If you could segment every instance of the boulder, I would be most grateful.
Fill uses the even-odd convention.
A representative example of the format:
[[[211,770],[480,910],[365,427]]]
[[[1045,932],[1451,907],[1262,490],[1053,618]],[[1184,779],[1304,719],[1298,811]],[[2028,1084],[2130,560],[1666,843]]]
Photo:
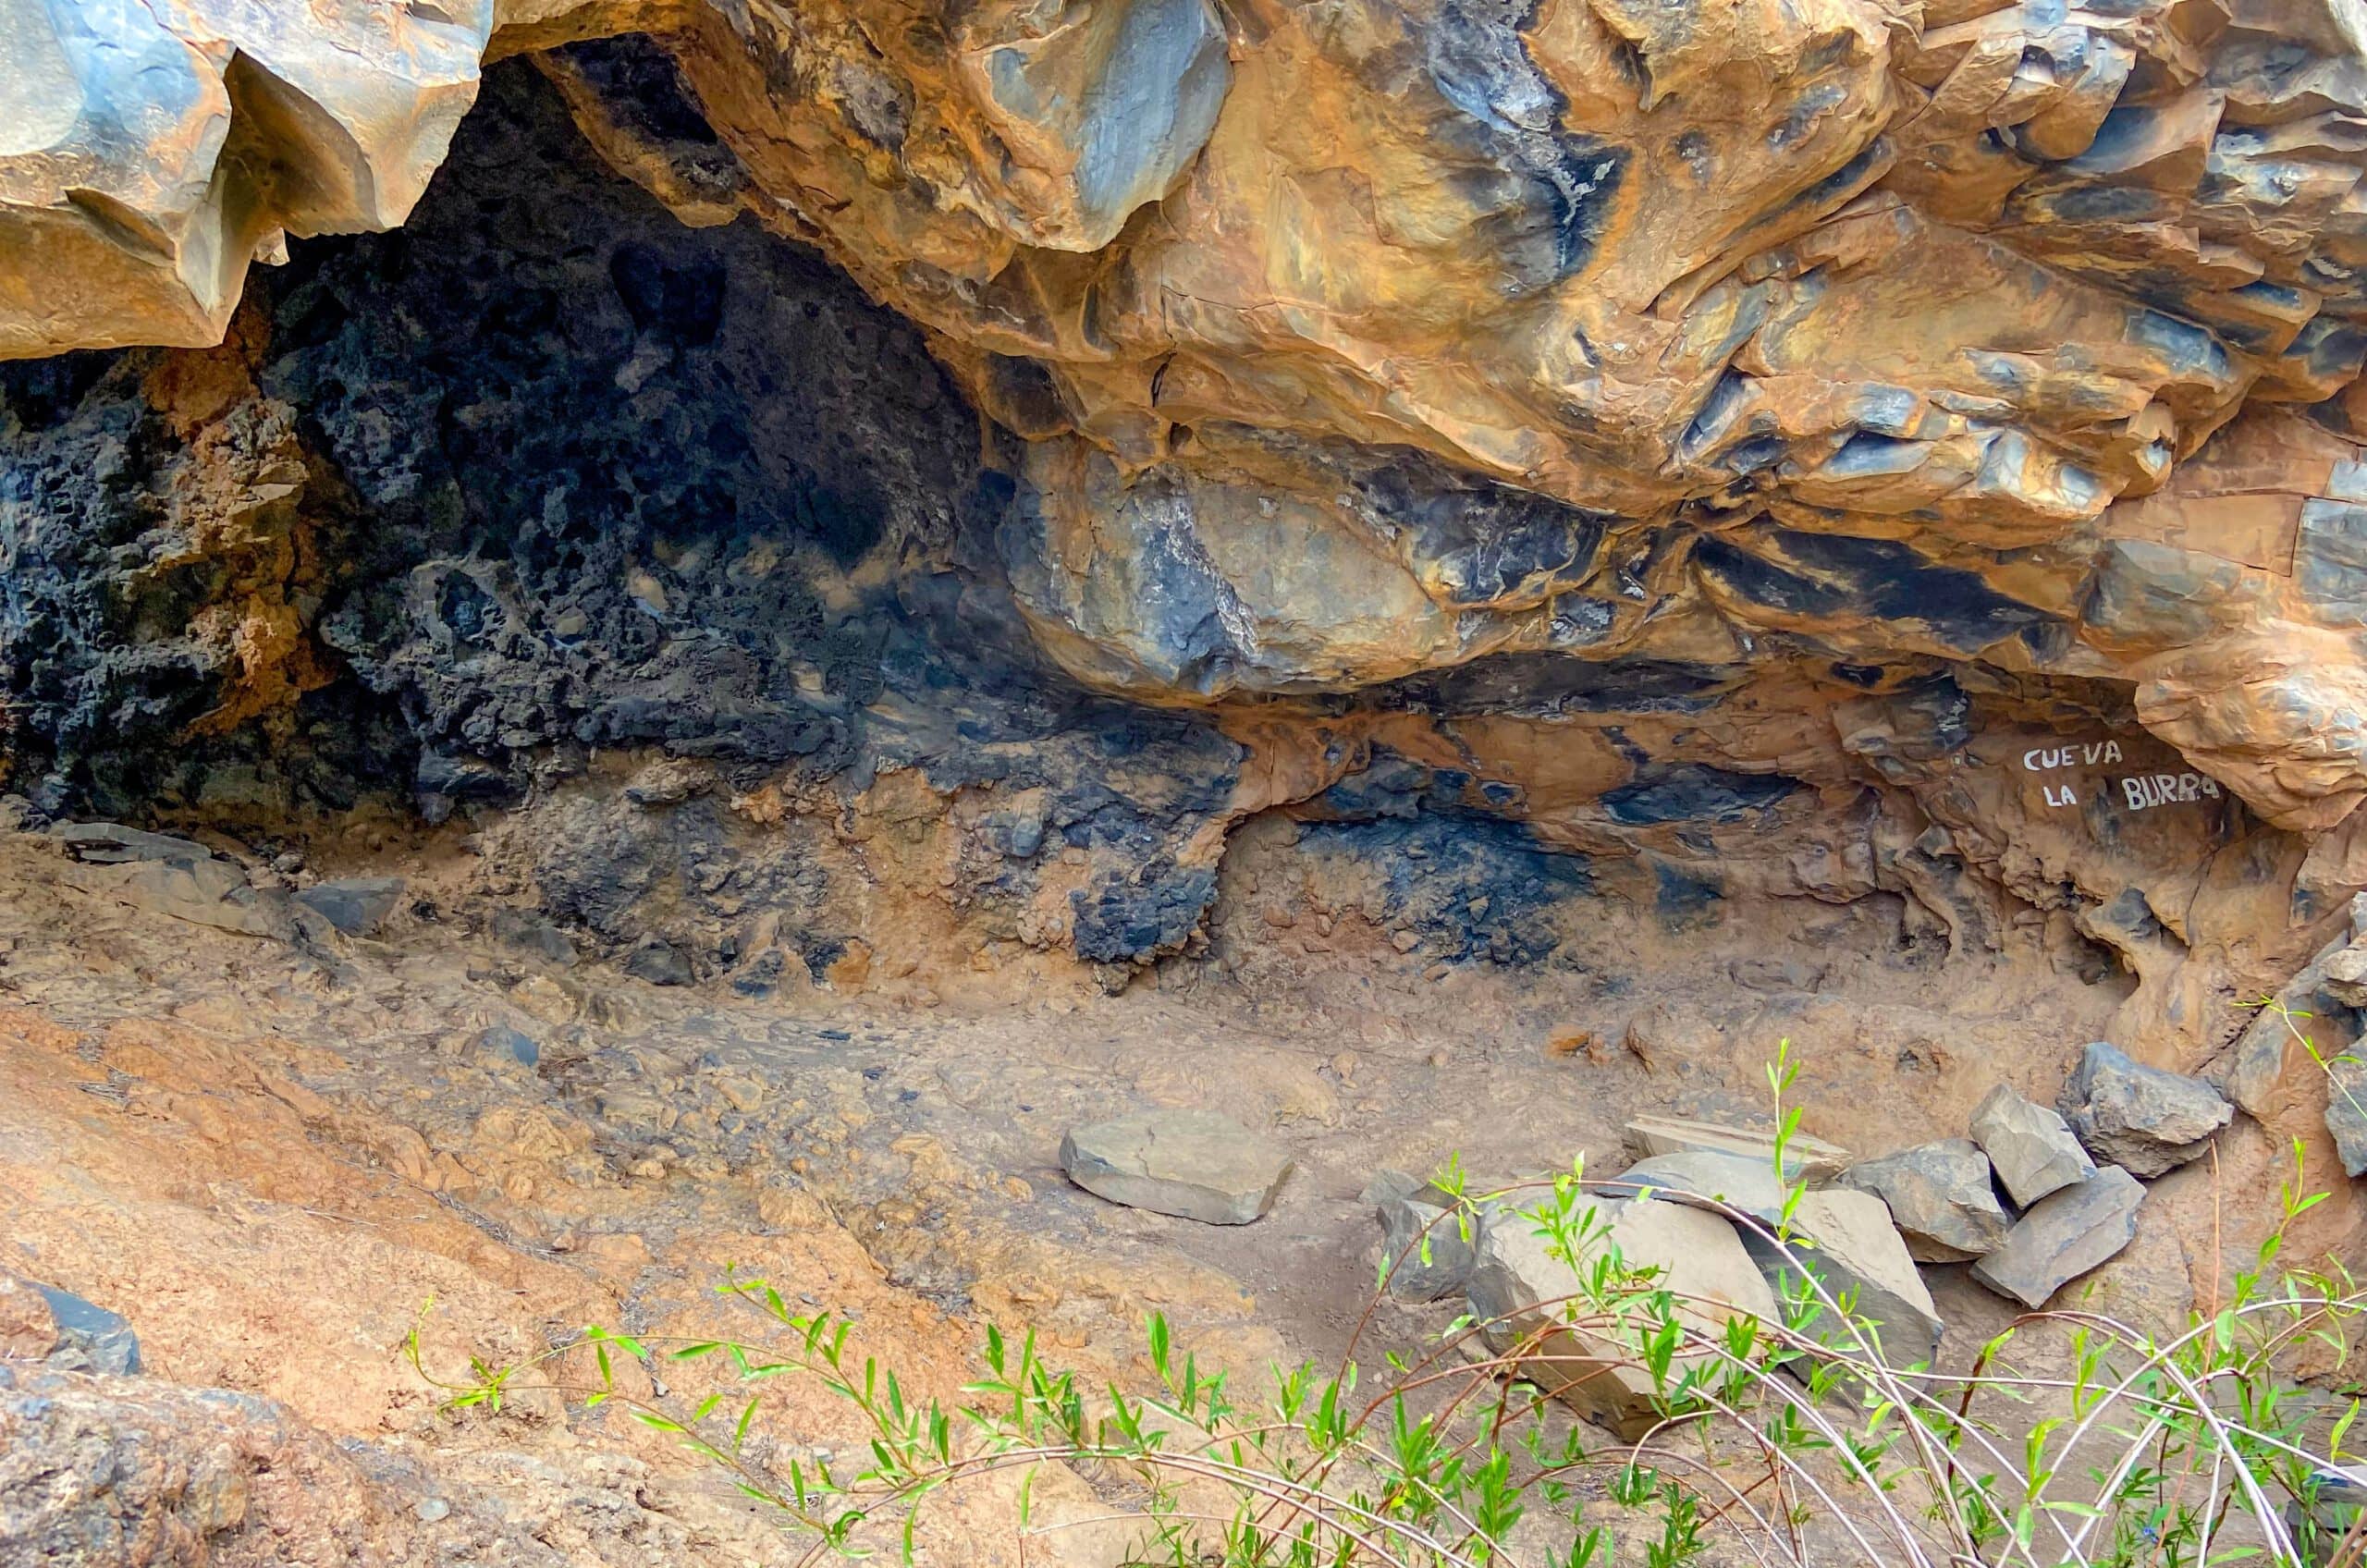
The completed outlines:
[[[406,884],[399,876],[346,878],[321,882],[295,893],[295,901],[326,920],[338,933],[350,937],[365,937],[378,928],[399,907]]]
[[[1774,1136],[1772,1130],[1737,1127],[1720,1123],[1658,1116],[1640,1116],[1625,1123],[1625,1140],[1631,1153],[1638,1159],[1682,1152],[1703,1151],[1744,1156],[1772,1169]],[[1848,1166],[1854,1157],[1846,1148],[1803,1134],[1796,1134],[1786,1146],[1787,1173],[1814,1184],[1832,1179]]]
[[[635,948],[625,960],[624,968],[628,974],[651,985],[660,986],[688,986],[695,982],[695,973],[689,958],[681,949],[661,939],[653,938]]]
[[[1730,1319],[1748,1317],[1771,1326],[1780,1320],[1774,1297],[1731,1225],[1715,1214],[1663,1199],[1602,1199],[1596,1204],[1597,1230],[1574,1262],[1556,1256],[1533,1219],[1515,1211],[1495,1215],[1483,1234],[1468,1289],[1469,1305],[1488,1345],[1500,1354],[1521,1354],[1520,1375],[1632,1441],[1660,1420],[1653,1378],[1606,1329],[1576,1326],[1564,1309],[1566,1299],[1582,1291],[1580,1269],[1591,1269],[1612,1248],[1630,1268],[1657,1270],[1657,1283],[1676,1295],[1680,1318],[1695,1332],[1713,1336]]]
[[[1873,1194],[1885,1204],[1912,1256],[1921,1262],[1956,1262],[1985,1255],[2003,1243],[2010,1223],[1994,1192],[1991,1161],[1970,1139],[1950,1139],[1921,1145],[1854,1165],[1838,1179],[1838,1185]]]
[[[1944,1329],[1935,1305],[1881,1198],[1849,1188],[1804,1191],[1788,1221],[1796,1243],[1784,1243],[1749,1226],[1736,1227],[1740,1240],[1779,1300],[1789,1301],[1801,1295],[1804,1275],[1877,1329],[1888,1360],[1898,1366],[1930,1363]],[[1641,1161],[1611,1183],[1613,1190],[1634,1191],[1638,1184],[1677,1191],[1727,1204],[1772,1232],[1782,1223],[1785,1194],[1769,1165],[1729,1154],[1692,1150]],[[1855,1344],[1854,1335],[1828,1311],[1801,1324],[1802,1332],[1838,1348]]]
[[[2002,1083],[1989,1092],[1973,1112],[1969,1134],[1988,1157],[2000,1182],[2017,1206],[2027,1207],[2057,1191],[2093,1176],[2096,1165],[2058,1113],[2030,1101]]]
[[[1974,1264],[1971,1272],[1981,1283],[2032,1308],[2041,1307],[2063,1285],[2097,1268],[2126,1248],[2135,1236],[2137,1212],[2144,1194],[2143,1184],[2119,1166],[2106,1166],[2083,1181],[2054,1191],[2020,1216],[2000,1248]]]
[[[2367,1176],[2367,1064],[2346,1056],[2333,1060],[2326,1069],[2328,1099],[2324,1120],[2347,1174],[2354,1178]]]
[[[477,1033],[474,1043],[478,1053],[494,1066],[521,1066],[531,1070],[538,1066],[540,1047],[534,1039],[513,1027],[502,1024],[492,1024]]]
[[[1383,1171],[1367,1190],[1384,1231],[1382,1255],[1386,1288],[1392,1296],[1410,1301],[1436,1301],[1464,1289],[1476,1261],[1486,1219],[1476,1214],[1457,1219],[1454,1197],[1434,1185],[1399,1172]]]
[[[1269,1212],[1294,1163],[1285,1150],[1223,1114],[1201,1109],[1160,1109],[1142,1112],[1072,1130],[1063,1139],[1059,1158],[1065,1171],[1078,1185],[1111,1202],[1212,1224],[1245,1224]]]
[[[2213,1136],[2230,1121],[2233,1108],[2214,1088],[2200,1080],[2138,1064],[2110,1043],[2097,1041],[2087,1045],[2079,1067],[2064,1086],[2057,1107],[2073,1133],[2096,1159],[2118,1165],[2139,1177],[2157,1177],[2204,1154]]]

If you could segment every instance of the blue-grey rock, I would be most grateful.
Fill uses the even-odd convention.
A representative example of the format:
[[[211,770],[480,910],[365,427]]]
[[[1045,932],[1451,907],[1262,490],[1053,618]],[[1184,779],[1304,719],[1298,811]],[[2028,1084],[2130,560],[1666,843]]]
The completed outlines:
[[[2135,1236],[2137,1213],[2145,1193],[2144,1185],[2119,1166],[2106,1166],[2085,1180],[2054,1191],[2025,1212],[2014,1225],[2002,1246],[1972,1266],[1973,1277],[1985,1285],[2034,1309],[2042,1307],[2062,1286],[2097,1268],[2126,1248]]]
[[[2028,1207],[2055,1192],[2092,1177],[2097,1167],[2056,1111],[2037,1105],[2001,1083],[1976,1108],[1970,1122],[1970,1136],[1988,1156],[2003,1187],[2017,1206]]]
[[[295,893],[296,901],[324,917],[338,933],[350,937],[367,936],[378,928],[398,909],[406,883],[399,876],[341,878],[319,883]]]
[[[2058,1109],[2074,1134],[2096,1159],[2118,1165],[2139,1177],[2157,1177],[2206,1153],[2212,1137],[2231,1120],[2232,1107],[2214,1088],[2200,1080],[2138,1064],[2110,1043],[2091,1042],[2058,1098]]]
[[[509,1025],[494,1024],[481,1030],[476,1037],[476,1046],[479,1053],[500,1064],[513,1064],[530,1069],[536,1067],[539,1060],[539,1046],[533,1038]]]

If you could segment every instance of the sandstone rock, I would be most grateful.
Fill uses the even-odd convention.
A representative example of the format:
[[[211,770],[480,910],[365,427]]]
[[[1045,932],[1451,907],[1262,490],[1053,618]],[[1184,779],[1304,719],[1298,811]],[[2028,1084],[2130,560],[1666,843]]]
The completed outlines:
[[[1884,1202],[1912,1256],[1923,1262],[1954,1262],[1986,1255],[2004,1241],[2009,1223],[1993,1190],[1991,1161],[1969,1139],[1950,1139],[1913,1147],[1855,1164],[1838,1178],[1838,1184],[1874,1194]]]
[[[1458,1219],[1453,1197],[1429,1183],[1399,1172],[1382,1172],[1367,1190],[1384,1232],[1382,1254],[1388,1292],[1404,1300],[1434,1301],[1454,1294],[1464,1289],[1484,1240],[1485,1218],[1475,1214]]]
[[[1633,1190],[1638,1183],[1694,1194],[1723,1203],[1759,1223],[1737,1228],[1739,1238],[1780,1304],[1803,1299],[1806,1279],[1873,1326],[1888,1361],[1899,1366],[1930,1363],[1944,1329],[1934,1305],[1882,1199],[1868,1193],[1836,1188],[1804,1192],[1793,1210],[1789,1226],[1804,1244],[1787,1244],[1772,1234],[1782,1221],[1785,1194],[1769,1165],[1719,1151],[1688,1151],[1653,1157],[1617,1177],[1613,1190]],[[1820,1307],[1800,1331],[1839,1349],[1855,1347],[1855,1336],[1832,1307]]]
[[[1625,1129],[1627,1148],[1638,1158],[1690,1151],[1735,1154],[1772,1170],[1774,1141],[1772,1131],[1735,1127],[1711,1122],[1650,1115],[1629,1119]],[[1795,1134],[1786,1147],[1786,1164],[1795,1178],[1815,1183],[1831,1180],[1847,1167],[1854,1156],[1838,1145],[1803,1134]]]
[[[2059,1097],[2058,1107],[2071,1131],[2094,1158],[2118,1165],[2139,1177],[2154,1178],[2207,1152],[2211,1136],[2228,1122],[2233,1109],[2214,1088],[2199,1080],[2138,1065],[2108,1042],[2091,1042]]]
[[[1589,1270],[1613,1249],[1630,1270],[1656,1269],[1658,1285],[1677,1294],[1679,1317],[1696,1333],[1713,1336],[1725,1322],[1739,1317],[1779,1323],[1775,1299],[1730,1224],[1715,1215],[1664,1200],[1603,1199],[1596,1207],[1601,1229],[1573,1264],[1556,1257],[1532,1219],[1518,1213],[1499,1214],[1487,1229],[1469,1282],[1470,1305],[1489,1345],[1502,1355],[1533,1340],[1518,1374],[1632,1440],[1657,1422],[1653,1378],[1623,1345],[1607,1333],[1571,1325],[1562,1305],[1583,1290],[1579,1269]]]
[[[1286,1151],[1220,1113],[1196,1109],[1146,1111],[1073,1130],[1063,1138],[1060,1158],[1064,1170],[1078,1185],[1112,1202],[1212,1224],[1245,1224],[1263,1217],[1270,1209],[1294,1164]]]
[[[2026,1207],[2054,1192],[2094,1175],[2096,1166],[2058,1113],[2033,1103],[2002,1083],[1989,1092],[1973,1112],[1969,1134],[1988,1157],[2001,1184],[2017,1206]]]
[[[406,884],[399,876],[337,879],[317,883],[294,894],[295,900],[318,913],[341,934],[350,937],[367,936],[376,930],[398,908]]]
[[[2144,1185],[2118,1166],[2106,1166],[2083,1181],[2055,1190],[2018,1218],[2001,1248],[1973,1264],[1972,1274],[1985,1285],[2032,1308],[2041,1307],[2058,1289],[2117,1255],[2135,1237],[2137,1210],[2144,1195]]]

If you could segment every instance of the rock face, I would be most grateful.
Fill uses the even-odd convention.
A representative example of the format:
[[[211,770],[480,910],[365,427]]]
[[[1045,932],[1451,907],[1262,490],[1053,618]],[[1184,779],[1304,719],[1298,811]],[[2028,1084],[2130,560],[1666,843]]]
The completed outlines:
[[[2002,1247],[1973,1265],[1973,1274],[1980,1281],[2035,1309],[2042,1306],[2061,1287],[2109,1260],[2134,1240],[2137,1210],[2144,1196],[2144,1185],[2118,1166],[2108,1166],[2083,1181],[2058,1190],[2031,1207],[2017,1221]]]
[[[1063,1170],[1079,1186],[1116,1203],[1217,1225],[1247,1224],[1264,1216],[1271,1207],[1294,1165],[1287,1152],[1220,1113],[1200,1110],[1151,1110],[1074,1129],[1064,1137],[1059,1154]]]
[[[267,1401],[230,1392],[26,1369],[0,1362],[0,1561],[67,1568],[204,1562],[227,1568],[256,1568],[285,1562],[294,1542],[306,1562],[327,1565],[426,1562],[412,1519],[328,1440]]]
[[[1884,1203],[1914,1258],[1928,1262],[1954,1262],[1980,1256],[1994,1250],[2005,1238],[2009,1222],[1993,1191],[1992,1164],[1979,1145],[1968,1139],[1950,1139],[1910,1148],[1854,1165],[1839,1177],[1840,1184],[1878,1196]]]
[[[1983,1098],[1971,1118],[1970,1135],[1988,1158],[2007,1194],[2018,1207],[2027,1207],[2055,1192],[2092,1177],[2097,1167],[2059,1114],[2025,1098],[2006,1084],[1998,1084]]]
[[[1727,905],[1882,902],[1909,937],[2133,979],[2111,1032],[2139,1059],[2192,1068],[2233,1032],[2228,1000],[2281,986],[2367,876],[2353,809],[2367,793],[2367,505],[2361,54],[2345,11],[2152,0],[2106,7],[1558,4],[1519,18],[1423,0],[1321,11],[1184,0],[975,8],[914,26],[865,0],[463,0],[412,7],[21,4],[7,17],[0,202],[0,698],[8,782],[42,812],[263,819],[402,805],[431,825],[467,815],[503,890],[608,954],[662,940],[703,980],[854,986],[901,930],[880,891],[934,900],[947,944],[1056,954],[1114,986],[1153,960],[1202,951],[1229,834],[1281,812],[1381,859],[1449,839],[1477,888],[1405,891],[1390,918],[1435,924],[1443,963],[1543,962],[1551,903],[1612,897],[1671,926]],[[1748,956],[1748,986],[1812,995],[1809,966]]]
[[[2206,1153],[2211,1137],[2229,1121],[2233,1109],[2218,1092],[2199,1080],[2138,1065],[2108,1042],[2092,1042],[2085,1047],[2079,1066],[2066,1084],[2059,1104],[2067,1125],[2091,1155],[2144,1178],[2157,1177]]]

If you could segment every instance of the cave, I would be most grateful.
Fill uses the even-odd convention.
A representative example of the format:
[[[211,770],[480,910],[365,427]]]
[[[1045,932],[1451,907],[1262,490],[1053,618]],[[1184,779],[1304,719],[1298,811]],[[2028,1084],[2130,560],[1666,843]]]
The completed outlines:
[[[2164,1334],[2212,1317],[2266,1238],[2331,1279],[2367,1265],[2367,1072],[2350,1054],[2367,1002],[2365,294],[2367,55],[2331,5],[1530,6],[1398,0],[1295,9],[1187,0],[902,12],[865,1],[438,4],[293,18],[32,5],[0,157],[0,1455],[101,1432],[231,1484],[155,1478],[37,1512],[0,1460],[0,1562],[151,1562],[57,1542],[170,1534],[236,1561],[771,1560],[619,1416],[548,1396],[535,1434],[456,1420],[429,1365],[529,1363],[585,1319],[697,1337],[716,1275],[746,1264],[951,1387],[938,1346],[1000,1321],[1122,1381],[1143,1313],[1239,1360],[1323,1358],[1376,1334],[1396,1354],[1526,1268],[1490,1209],[1435,1299],[1391,1286],[1410,1215],[1455,1213],[1445,1179],[1602,1191],[1622,1219],[1727,1204],[1752,1290],[1784,1225],[1683,1162],[1766,1152],[1893,1338],[1954,1366],[2048,1302]],[[1242,1193],[1181,1196],[1133,1167],[1241,1137],[1268,1163]],[[2060,1276],[2020,1257],[2078,1193],[2128,1232]],[[1668,1397],[1568,1384],[1516,1372],[1609,1431]],[[922,1558],[1001,1563],[992,1527],[957,1513]],[[2054,1128],[2078,1175],[2026,1190],[2012,1162]],[[1906,1191],[1943,1165],[1972,1183],[1936,1221]],[[1890,1266],[1855,1262],[1849,1205],[1871,1203]],[[2310,1365],[2294,1398],[2349,1398],[2340,1366]],[[767,1466],[837,1429],[790,1415]],[[1083,1464],[1108,1506],[1149,1506]]]

